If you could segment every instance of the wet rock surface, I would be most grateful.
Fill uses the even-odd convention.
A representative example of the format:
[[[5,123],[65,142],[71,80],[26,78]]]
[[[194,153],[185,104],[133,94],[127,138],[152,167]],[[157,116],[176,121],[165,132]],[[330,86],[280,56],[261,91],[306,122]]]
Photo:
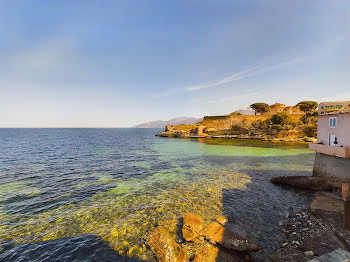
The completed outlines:
[[[196,256],[194,260],[192,261],[197,262],[236,262],[245,261],[236,254],[232,253],[228,253],[216,247],[213,247]]]
[[[157,257],[160,262],[185,262],[189,260],[187,256],[186,252],[179,244],[175,242],[164,228],[160,226],[158,227],[148,235],[146,240],[150,248]]]
[[[259,250],[258,246],[228,229],[223,226],[229,221],[226,217],[222,216],[218,217],[215,221],[210,222],[208,226],[203,229],[203,221],[201,217],[193,214],[186,214],[183,218],[182,224],[175,220],[170,220],[159,223],[157,228],[148,235],[146,239],[146,243],[155,255],[158,261],[163,262],[173,261],[176,262],[184,261],[207,262],[241,262],[250,260],[249,252]]]
[[[350,251],[350,232],[343,229],[343,214],[338,202],[333,202],[339,200],[337,196],[326,192],[317,192],[315,199],[318,204],[311,204],[311,208],[308,210],[302,210],[298,212],[290,212],[282,226],[282,232],[285,233],[286,237],[285,241],[281,244],[281,248],[269,256],[266,260],[268,262],[283,261],[290,262],[294,261],[301,262],[308,261],[315,257],[321,256],[340,248]],[[329,210],[331,206],[333,208],[333,212]],[[335,205],[330,205],[330,203],[338,203]],[[322,199],[318,197],[322,195]]]
[[[228,249],[239,251],[251,252],[255,252],[259,250],[259,247],[255,244],[233,232],[227,228],[226,228],[216,221],[214,221],[208,225],[208,226],[204,231],[204,237],[209,241],[214,244],[218,243],[225,248]]]
[[[349,182],[348,180],[344,180],[336,178],[315,177],[313,176],[282,176],[280,177],[275,177],[270,179],[270,182],[277,184],[285,185],[294,187],[302,189],[305,189],[317,191],[340,191],[342,186],[342,183]]]
[[[183,225],[182,232],[183,238],[187,241],[193,241],[198,237],[199,237],[202,230],[202,227],[203,223],[202,218],[196,215],[192,214],[186,214],[183,219]]]

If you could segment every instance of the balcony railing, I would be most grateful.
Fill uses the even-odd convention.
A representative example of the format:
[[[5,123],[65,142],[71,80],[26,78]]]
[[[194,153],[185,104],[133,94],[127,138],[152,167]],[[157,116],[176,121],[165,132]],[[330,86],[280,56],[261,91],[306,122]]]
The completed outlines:
[[[320,144],[309,144],[309,149],[318,153],[326,154],[327,155],[331,155],[343,158],[350,158],[350,147],[348,146],[342,147],[336,146],[332,146]]]

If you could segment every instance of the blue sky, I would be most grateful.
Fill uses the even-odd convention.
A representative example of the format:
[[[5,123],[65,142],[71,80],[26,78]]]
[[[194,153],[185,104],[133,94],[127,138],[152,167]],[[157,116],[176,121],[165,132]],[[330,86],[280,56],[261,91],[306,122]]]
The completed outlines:
[[[1,0],[0,5],[0,127],[125,127],[148,121],[183,116],[199,117],[205,115],[227,114],[235,110],[249,107],[251,103],[258,102],[294,104],[301,100],[350,100],[350,1],[344,0],[331,1],[267,0],[246,1],[220,0],[192,0],[176,1],[134,0],[116,1],[62,0],[58,1],[36,0]]]

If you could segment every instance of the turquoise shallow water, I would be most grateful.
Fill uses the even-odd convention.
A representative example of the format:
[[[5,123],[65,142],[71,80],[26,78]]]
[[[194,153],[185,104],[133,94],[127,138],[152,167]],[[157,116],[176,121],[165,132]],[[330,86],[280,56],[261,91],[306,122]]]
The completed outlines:
[[[262,245],[262,251],[256,256],[256,260],[262,260],[267,253],[279,246],[284,237],[280,231],[281,223],[289,211],[305,207],[311,197],[307,193],[291,190],[270,184],[269,178],[280,175],[310,175],[314,156],[305,145],[251,141],[163,139],[153,135],[160,130],[134,129],[0,129],[1,144],[0,149],[0,260],[9,261],[33,260],[68,261],[124,261],[151,260],[152,256],[144,244],[144,238],[157,224],[179,218],[188,211],[202,216],[206,223],[222,214],[230,217],[232,229]]]

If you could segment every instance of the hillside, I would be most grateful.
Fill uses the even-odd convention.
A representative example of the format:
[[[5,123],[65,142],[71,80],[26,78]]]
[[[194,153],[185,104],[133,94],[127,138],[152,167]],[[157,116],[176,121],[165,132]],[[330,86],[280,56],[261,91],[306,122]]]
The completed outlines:
[[[203,118],[182,117],[181,117],[177,117],[166,121],[162,121],[162,120],[148,122],[134,126],[134,128],[164,128],[168,125],[179,125],[181,124],[190,125],[194,124],[203,120]]]
[[[202,121],[193,124],[167,125],[164,131],[156,136],[169,137],[196,138],[230,138],[253,139],[268,140],[291,141],[303,141],[307,142],[314,141],[317,134],[317,112],[314,110],[307,113],[303,112],[297,107],[288,107],[284,105],[276,103],[269,108],[269,111],[263,114],[251,115],[244,115],[240,113],[234,112],[228,115],[218,116],[205,116]]]

